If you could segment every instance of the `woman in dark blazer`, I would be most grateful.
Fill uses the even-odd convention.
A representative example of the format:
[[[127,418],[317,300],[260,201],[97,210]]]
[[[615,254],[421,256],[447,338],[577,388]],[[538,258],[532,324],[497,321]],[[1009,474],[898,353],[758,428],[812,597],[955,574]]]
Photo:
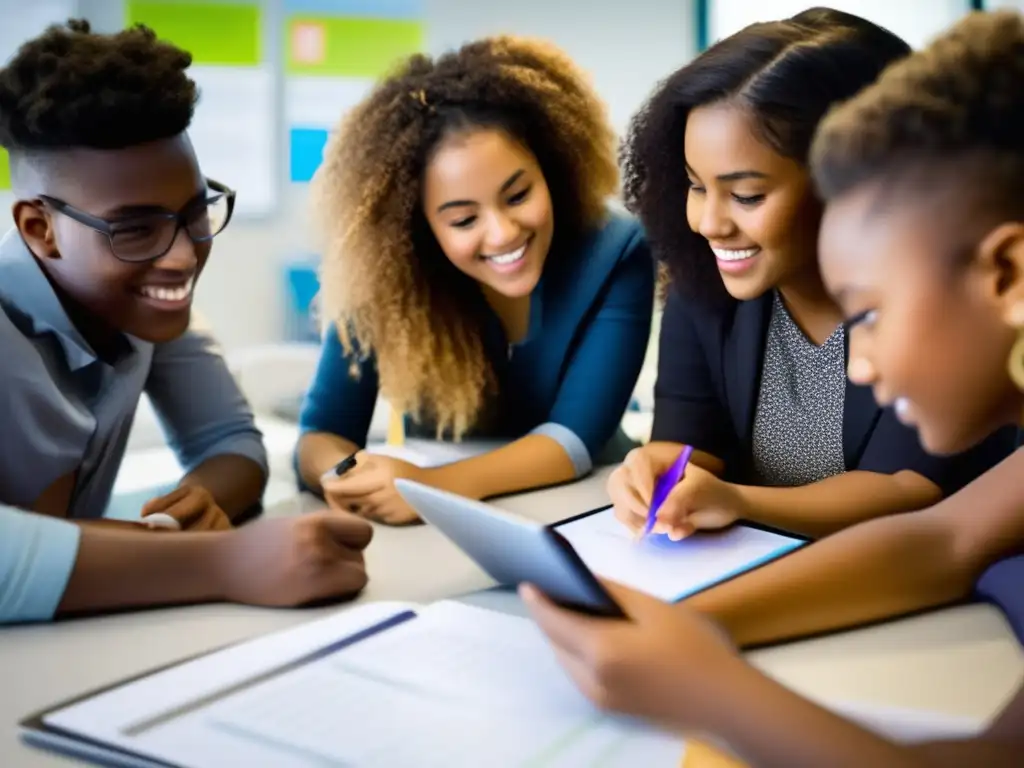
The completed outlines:
[[[924,507],[964,485],[1006,456],[1014,447],[1015,431],[1003,430],[966,454],[936,458],[924,453],[913,430],[899,421],[906,404],[897,399],[892,408],[879,407],[889,396],[847,381],[848,322],[822,284],[816,254],[821,208],[806,169],[812,132],[828,110],[872,82],[888,64],[910,53],[907,44],[889,32],[855,16],[816,8],[782,22],[752,26],[713,47],[664,82],[634,121],[625,156],[626,201],[641,219],[670,280],[661,331],[652,443],[632,452],[610,478],[609,490],[618,518],[634,529],[644,525],[656,478],[668,469],[685,444],[695,449],[685,476],[659,511],[657,530],[678,538],[700,528],[717,528],[743,518],[817,537],[865,519]]]

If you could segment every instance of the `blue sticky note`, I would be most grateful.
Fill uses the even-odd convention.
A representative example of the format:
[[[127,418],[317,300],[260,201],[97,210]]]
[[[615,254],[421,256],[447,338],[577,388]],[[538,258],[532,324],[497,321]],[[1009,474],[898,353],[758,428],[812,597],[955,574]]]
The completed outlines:
[[[311,128],[291,128],[290,133],[290,178],[292,182],[303,183],[310,181],[322,162],[324,149],[327,142],[329,133],[327,129]]]

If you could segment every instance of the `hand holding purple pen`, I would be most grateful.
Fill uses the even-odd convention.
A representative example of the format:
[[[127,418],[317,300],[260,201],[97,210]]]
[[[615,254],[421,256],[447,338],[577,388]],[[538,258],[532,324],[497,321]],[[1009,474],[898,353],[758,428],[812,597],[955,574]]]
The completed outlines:
[[[685,471],[693,451],[693,446],[685,445],[681,451],[678,457],[664,474],[659,477],[655,484],[645,526],[637,536],[637,541],[641,540],[650,534],[656,524],[658,511],[672,490],[682,479],[685,475]]]

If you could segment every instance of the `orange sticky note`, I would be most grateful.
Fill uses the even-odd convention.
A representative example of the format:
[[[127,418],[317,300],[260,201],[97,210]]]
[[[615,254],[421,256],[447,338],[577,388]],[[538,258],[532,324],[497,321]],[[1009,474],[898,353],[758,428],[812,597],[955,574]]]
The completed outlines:
[[[717,748],[700,741],[687,739],[685,753],[679,768],[750,768],[746,764]]]
[[[303,64],[319,64],[323,62],[325,55],[326,43],[324,25],[311,22],[298,22],[292,28],[292,56],[295,62]]]

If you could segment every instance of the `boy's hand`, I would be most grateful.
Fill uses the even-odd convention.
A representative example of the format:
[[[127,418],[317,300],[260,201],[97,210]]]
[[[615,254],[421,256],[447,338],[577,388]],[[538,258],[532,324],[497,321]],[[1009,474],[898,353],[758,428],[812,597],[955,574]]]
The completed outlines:
[[[369,543],[373,534],[372,525],[351,514],[325,511],[292,518],[263,519],[224,534],[212,567],[219,576],[220,594],[232,602],[275,607],[297,606],[324,599],[346,597],[358,592],[368,583],[362,551]]]
[[[200,486],[181,486],[165,495],[151,500],[144,505],[142,512],[143,521],[146,516],[156,513],[163,513],[177,520],[182,530],[199,531],[225,530],[232,528],[231,520],[206,489]]]

